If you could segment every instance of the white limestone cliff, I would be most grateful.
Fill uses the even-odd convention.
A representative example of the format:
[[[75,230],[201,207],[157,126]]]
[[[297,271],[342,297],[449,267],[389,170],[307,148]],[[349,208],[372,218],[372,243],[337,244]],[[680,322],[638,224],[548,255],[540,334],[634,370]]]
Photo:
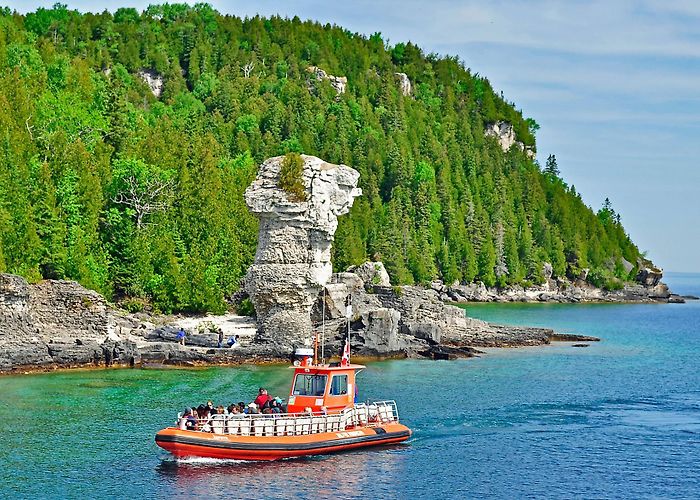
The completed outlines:
[[[158,98],[162,95],[164,84],[164,80],[162,75],[155,71],[150,69],[140,69],[137,74],[149,87],[154,96]]]
[[[340,77],[328,74],[327,72],[320,68],[316,66],[311,66],[307,68],[307,71],[311,73],[315,76],[317,80],[328,80],[333,88],[336,90],[337,94],[341,94],[345,93],[347,86],[347,77]]]
[[[535,151],[529,146],[525,146],[524,143],[516,140],[516,135],[512,125],[509,122],[503,121],[496,122],[487,124],[484,133],[485,137],[495,137],[503,151],[507,152],[514,144],[520,151],[524,151],[529,158],[534,159],[535,155]]]
[[[406,73],[397,72],[395,75],[399,81],[399,87],[401,91],[403,96],[409,96],[412,91],[412,86],[409,78]]]

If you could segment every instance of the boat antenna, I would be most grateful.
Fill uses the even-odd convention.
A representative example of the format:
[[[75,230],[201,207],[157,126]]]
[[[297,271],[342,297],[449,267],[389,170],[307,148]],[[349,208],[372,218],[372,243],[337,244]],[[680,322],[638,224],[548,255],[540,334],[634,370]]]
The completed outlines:
[[[321,364],[325,364],[325,312],[326,292],[326,288],[324,285],[323,289],[322,312],[322,326],[321,349]]]
[[[347,363],[350,364],[350,321],[352,314],[352,296],[350,293],[347,298],[346,314],[347,322]]]
[[[316,365],[318,364],[318,359],[317,355],[318,349],[318,334],[316,331],[314,334],[314,349],[313,364]]]

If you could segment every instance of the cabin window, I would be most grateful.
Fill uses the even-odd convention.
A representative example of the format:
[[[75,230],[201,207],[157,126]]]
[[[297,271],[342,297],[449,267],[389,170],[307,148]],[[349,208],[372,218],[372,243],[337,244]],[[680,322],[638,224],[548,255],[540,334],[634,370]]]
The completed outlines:
[[[347,394],[348,390],[348,375],[333,375],[332,380],[330,391],[330,395],[343,395]]]
[[[293,391],[293,395],[306,396],[324,396],[326,384],[327,379],[327,375],[305,374],[298,374],[295,380]]]

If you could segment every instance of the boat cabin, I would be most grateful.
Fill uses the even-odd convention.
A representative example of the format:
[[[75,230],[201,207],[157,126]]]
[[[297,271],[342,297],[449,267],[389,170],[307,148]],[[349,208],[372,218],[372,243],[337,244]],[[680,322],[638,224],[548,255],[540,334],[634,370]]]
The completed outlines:
[[[324,405],[329,412],[337,412],[354,405],[356,390],[356,374],[366,367],[362,365],[349,364],[342,366],[318,365],[295,366],[292,385],[288,399],[288,413],[303,413],[307,407],[318,413]]]

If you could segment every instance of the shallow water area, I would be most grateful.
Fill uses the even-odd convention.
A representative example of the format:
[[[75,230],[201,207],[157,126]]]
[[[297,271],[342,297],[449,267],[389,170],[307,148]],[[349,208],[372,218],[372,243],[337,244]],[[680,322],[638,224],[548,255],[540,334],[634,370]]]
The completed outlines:
[[[700,488],[700,302],[684,304],[574,305],[489,304],[468,306],[469,315],[503,323],[549,326],[561,331],[601,337],[603,341],[575,349],[570,342],[535,348],[490,350],[484,357],[454,361],[394,361],[370,364],[359,377],[360,399],[397,399],[402,420],[415,434],[408,444],[271,463],[198,459],[176,460],[155,445],[153,435],[189,403],[250,401],[262,384],[274,395],[286,396],[291,372],[285,367],[212,368],[193,370],[113,370],[68,372],[0,378],[0,421],[5,422],[0,458],[0,492],[25,497],[190,497],[194,495],[317,498],[321,496],[399,498],[418,495],[447,498],[480,497],[537,497],[698,498]],[[668,281],[677,293],[700,295],[700,275],[679,276],[677,287],[672,274]]]

